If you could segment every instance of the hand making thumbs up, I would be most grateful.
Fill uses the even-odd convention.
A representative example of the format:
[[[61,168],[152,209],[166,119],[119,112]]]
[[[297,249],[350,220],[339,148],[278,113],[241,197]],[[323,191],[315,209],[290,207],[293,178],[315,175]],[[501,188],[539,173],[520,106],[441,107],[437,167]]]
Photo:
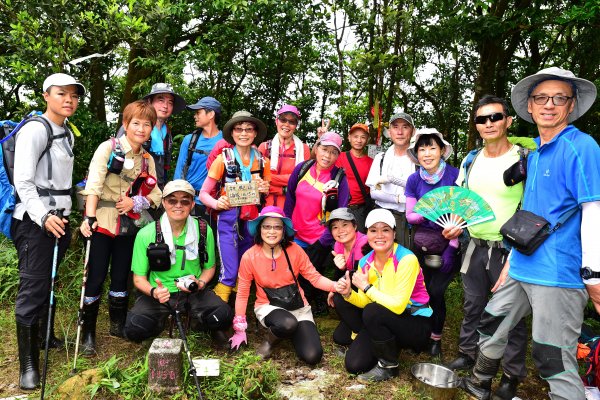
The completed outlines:
[[[166,303],[170,298],[170,294],[169,290],[165,287],[164,286],[159,278],[156,278],[155,281],[157,285],[156,289],[154,290],[153,297],[161,303]]]

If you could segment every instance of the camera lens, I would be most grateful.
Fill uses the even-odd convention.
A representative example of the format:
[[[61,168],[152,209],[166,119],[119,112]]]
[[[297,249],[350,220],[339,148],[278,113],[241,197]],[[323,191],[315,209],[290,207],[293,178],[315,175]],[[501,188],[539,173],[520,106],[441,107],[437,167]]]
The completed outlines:
[[[192,281],[187,285],[187,289],[192,292],[196,292],[197,291],[199,287],[197,283],[193,281]]]

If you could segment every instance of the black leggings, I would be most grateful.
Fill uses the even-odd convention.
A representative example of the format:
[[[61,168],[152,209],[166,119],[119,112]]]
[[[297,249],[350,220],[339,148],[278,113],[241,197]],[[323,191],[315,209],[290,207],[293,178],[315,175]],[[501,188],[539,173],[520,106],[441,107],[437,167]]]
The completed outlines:
[[[95,297],[101,294],[102,286],[108,273],[109,263],[111,264],[111,274],[110,291],[115,292],[126,292],[131,268],[132,255],[135,236],[117,236],[113,238],[107,235],[97,232],[93,232],[91,240],[88,271],[88,278],[86,284],[85,297]]]
[[[341,295],[335,293],[334,298],[335,308],[342,321],[334,333],[334,341],[339,344],[350,345],[345,357],[345,365],[348,372],[356,374],[367,371],[374,367],[377,361],[373,351],[371,341],[385,341],[395,338],[400,348],[409,348],[420,351],[427,345],[431,330],[431,323],[430,318],[411,315],[405,312],[399,315],[376,303],[371,303],[361,309],[345,301]],[[349,338],[350,333],[343,331],[347,328],[351,331],[359,333],[353,341]]]
[[[291,312],[281,309],[276,309],[267,315],[264,320],[265,325],[270,328],[274,335],[280,338],[285,339],[291,338],[294,347],[298,358],[311,365],[317,364],[321,360],[323,353],[319,335],[315,324],[310,321],[298,321]]]
[[[433,311],[432,318],[432,331],[434,334],[441,335],[444,327],[446,316],[446,309],[445,292],[455,275],[455,268],[450,272],[447,273],[443,272],[439,269],[427,267],[422,263],[423,267],[422,269],[424,277],[424,280],[427,291],[430,296],[430,305]]]

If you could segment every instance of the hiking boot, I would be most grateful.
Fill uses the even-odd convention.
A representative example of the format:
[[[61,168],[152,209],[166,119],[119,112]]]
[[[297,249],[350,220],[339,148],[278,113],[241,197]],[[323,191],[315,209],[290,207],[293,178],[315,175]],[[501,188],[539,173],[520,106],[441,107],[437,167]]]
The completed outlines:
[[[87,356],[92,356],[96,355],[96,323],[100,304],[100,300],[97,300],[90,304],[84,304],[82,318],[82,333],[81,354]]]
[[[39,317],[39,332],[38,330],[40,347],[45,349],[46,337],[48,326],[48,306],[49,305],[45,304]],[[64,340],[60,339],[55,336],[54,321],[55,323],[55,314],[57,305],[55,298],[54,305],[52,311],[50,323],[50,336],[48,348],[50,349],[55,348],[61,350],[65,348],[65,344]]]
[[[38,323],[30,326],[16,322],[19,360],[19,385],[22,390],[33,390],[39,387],[40,382],[39,365],[38,329]]]
[[[465,391],[479,400],[490,400],[492,381],[498,370],[502,359],[491,359],[478,352],[473,370],[470,375],[464,378],[461,382],[461,386]]]
[[[369,371],[358,376],[357,380],[363,383],[385,381],[398,376],[399,370],[398,372],[399,366],[398,362],[399,350],[395,337],[384,341],[378,341],[372,340],[373,352],[378,361],[376,365]]]
[[[128,297],[117,297],[109,295],[108,297],[109,303],[109,312],[110,322],[109,335],[117,337],[124,338],[123,330],[125,323],[127,314],[128,306]]]
[[[441,358],[442,354],[442,343],[440,338],[440,340],[436,340],[430,339],[429,352],[430,356],[432,357],[436,357]]]
[[[213,343],[217,349],[222,349],[226,347],[226,346],[229,342],[229,338],[226,332],[222,330],[211,330],[210,333],[211,338]]]
[[[497,389],[493,392],[492,400],[511,400],[515,397],[519,381],[518,377],[512,377],[505,373],[503,373],[502,377]]]
[[[457,358],[456,358],[448,364],[447,363],[447,368],[454,370],[468,370],[472,369],[476,361],[468,355],[461,352],[459,352]]]
[[[267,337],[265,341],[261,344],[257,350],[257,353],[261,356],[263,360],[268,359],[271,355],[273,351],[275,344],[279,342],[280,339],[274,334],[270,328],[268,328],[267,333]]]

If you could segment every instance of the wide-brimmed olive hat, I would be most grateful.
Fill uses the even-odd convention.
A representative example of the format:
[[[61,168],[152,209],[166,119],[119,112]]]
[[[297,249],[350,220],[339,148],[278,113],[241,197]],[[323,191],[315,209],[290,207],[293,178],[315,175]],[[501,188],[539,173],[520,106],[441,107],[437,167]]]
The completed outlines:
[[[263,142],[266,138],[267,134],[267,130],[266,126],[262,121],[255,117],[248,111],[243,110],[237,112],[233,114],[232,118],[225,124],[222,130],[223,137],[229,144],[235,145],[235,141],[233,140],[232,133],[233,127],[237,124],[243,122],[250,122],[255,124],[258,131],[253,143],[254,145],[258,145]]]

